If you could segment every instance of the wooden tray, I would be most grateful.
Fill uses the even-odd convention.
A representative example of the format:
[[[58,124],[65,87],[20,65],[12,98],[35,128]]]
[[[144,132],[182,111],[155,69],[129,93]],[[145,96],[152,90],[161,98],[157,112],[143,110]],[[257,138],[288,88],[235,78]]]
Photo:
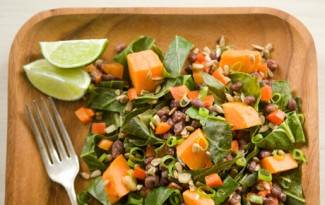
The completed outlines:
[[[11,47],[9,66],[8,125],[6,181],[6,194],[5,201],[7,205],[42,204],[69,204],[68,197],[64,189],[59,185],[50,181],[43,166],[25,111],[25,104],[31,104],[32,99],[38,99],[43,95],[29,83],[22,69],[23,65],[41,57],[39,45],[40,41],[95,38],[108,38],[111,42],[104,55],[104,59],[110,59],[114,53],[113,49],[119,43],[127,43],[139,35],[148,35],[157,39],[157,44],[165,51],[168,45],[177,34],[193,42],[200,48],[206,46],[213,47],[218,37],[225,35],[228,43],[234,45],[238,48],[249,48],[252,43],[263,45],[271,41],[275,48],[272,57],[277,60],[281,67],[276,73],[276,78],[289,80],[294,93],[303,98],[303,111],[306,118],[305,129],[308,136],[308,145],[304,148],[309,162],[303,168],[303,186],[307,204],[319,205],[319,147],[317,67],[315,47],[312,37],[305,27],[294,17],[281,11],[267,8],[128,8],[76,8],[72,9],[56,9],[42,12],[37,14],[27,21],[17,34]],[[67,102],[55,101],[76,149],[76,152],[80,154],[87,131],[87,126],[83,125],[76,120],[73,111],[80,106],[83,102]],[[78,176],[75,183],[76,191],[80,192],[86,186],[87,182]],[[84,163],[80,169],[85,169]]]

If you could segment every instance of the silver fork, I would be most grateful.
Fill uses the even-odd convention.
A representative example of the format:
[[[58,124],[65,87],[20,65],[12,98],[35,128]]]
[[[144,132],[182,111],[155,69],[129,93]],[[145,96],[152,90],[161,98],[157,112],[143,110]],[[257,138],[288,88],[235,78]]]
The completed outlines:
[[[44,111],[50,128],[51,134],[48,129],[45,122],[40,109],[35,100],[33,102],[36,113],[37,118],[39,122],[42,132],[41,132],[34,118],[31,110],[27,104],[26,109],[32,125],[33,130],[42,158],[45,167],[50,179],[62,185],[66,190],[70,199],[72,205],[77,205],[76,196],[74,186],[74,181],[79,171],[79,162],[68,134],[63,123],[54,103],[52,98],[49,97],[50,104],[56,123],[54,121],[52,117],[44,99],[41,99],[42,105]],[[51,136],[53,136],[56,146],[54,146]],[[42,137],[42,133],[44,135],[45,145]],[[65,143],[64,147],[63,141]],[[58,129],[56,126],[57,123]]]

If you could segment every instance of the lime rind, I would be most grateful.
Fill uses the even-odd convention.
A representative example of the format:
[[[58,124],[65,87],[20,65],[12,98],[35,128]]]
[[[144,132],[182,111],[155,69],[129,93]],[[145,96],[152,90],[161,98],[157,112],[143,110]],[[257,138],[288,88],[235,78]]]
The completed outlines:
[[[56,67],[68,69],[81,67],[89,64],[96,60],[100,56],[101,56],[105,49],[108,43],[108,39],[89,39],[85,40],[69,40],[65,41],[45,42],[40,42],[41,51],[44,58],[53,65],[58,66]]]
[[[82,69],[62,69],[52,65],[46,59],[40,59],[28,64],[23,67],[29,80],[32,84],[35,87],[42,92],[52,97],[60,100],[71,101],[80,99],[84,96],[90,84],[91,79],[88,73]]]

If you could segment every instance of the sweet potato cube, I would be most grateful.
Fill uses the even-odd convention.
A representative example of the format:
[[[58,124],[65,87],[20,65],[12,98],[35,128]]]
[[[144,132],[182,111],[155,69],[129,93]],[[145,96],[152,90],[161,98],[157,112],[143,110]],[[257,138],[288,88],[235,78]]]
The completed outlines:
[[[210,159],[205,150],[198,149],[198,150],[193,149],[194,142],[195,143],[199,144],[202,148],[204,148],[209,145],[206,144],[207,141],[205,135],[202,130],[199,128],[192,133],[191,133],[189,137],[184,141],[176,147],[178,157],[191,169],[193,170],[208,167],[212,165],[211,159]]]
[[[281,172],[297,168],[298,167],[298,163],[296,161],[291,155],[292,154],[286,154],[282,160],[279,160],[277,159],[273,156],[266,157],[261,160],[261,162],[260,162],[262,167],[270,171],[272,174]]]
[[[152,92],[155,90],[158,85],[156,78],[157,79],[163,79],[163,64],[160,60],[157,54],[151,50],[144,50],[146,51],[142,51],[133,53],[127,55],[127,59],[128,67],[131,79],[135,89],[136,89],[138,95],[140,95],[141,90],[144,90]]]
[[[187,190],[183,192],[183,198],[186,204],[187,205],[214,205],[214,201],[212,199],[208,198],[204,198],[200,197],[197,199],[197,193],[198,192],[194,191]]]

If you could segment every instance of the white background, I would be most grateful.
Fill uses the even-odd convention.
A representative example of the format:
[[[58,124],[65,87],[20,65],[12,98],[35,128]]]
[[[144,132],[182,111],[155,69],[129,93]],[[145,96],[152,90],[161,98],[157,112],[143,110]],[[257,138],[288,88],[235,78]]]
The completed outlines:
[[[5,188],[6,147],[7,137],[7,104],[11,102],[7,100],[8,86],[8,60],[10,47],[15,35],[23,24],[33,15],[43,10],[66,7],[230,7],[238,7],[236,6],[247,7],[256,6],[277,8],[286,11],[300,20],[310,31],[314,39],[318,56],[318,80],[319,102],[320,154],[321,200],[321,204],[325,204],[325,136],[324,132],[325,118],[325,59],[325,19],[324,15],[325,5],[325,1],[319,0],[281,0],[277,1],[267,0],[171,0],[162,0],[158,1],[154,0],[104,0],[100,1],[96,0],[6,0],[0,0],[0,204],[4,204]]]

